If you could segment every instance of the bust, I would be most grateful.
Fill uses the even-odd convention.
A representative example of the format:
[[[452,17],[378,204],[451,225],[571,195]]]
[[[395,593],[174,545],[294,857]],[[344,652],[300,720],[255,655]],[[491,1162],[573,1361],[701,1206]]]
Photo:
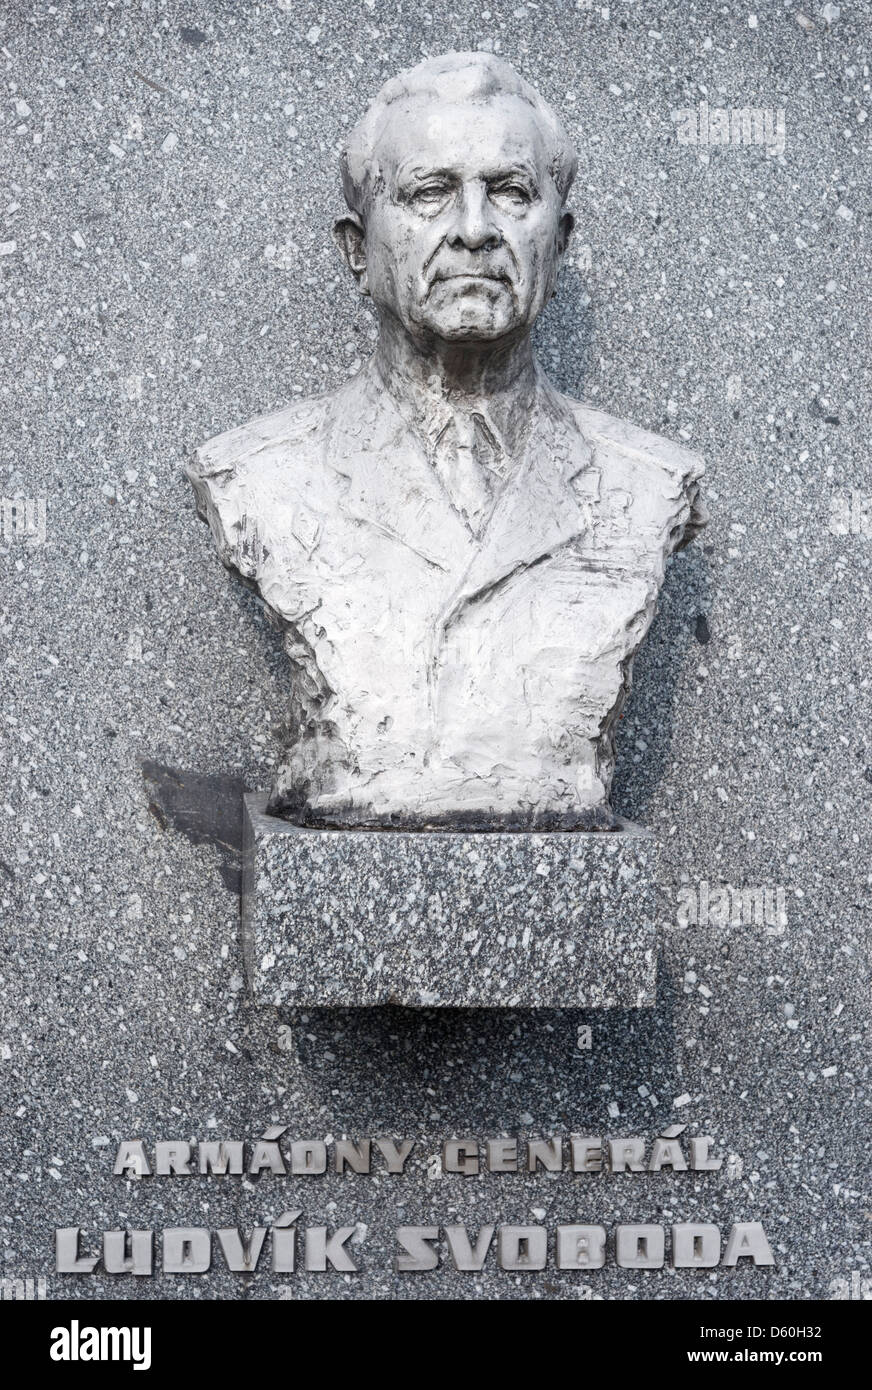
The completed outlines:
[[[557,115],[507,63],[478,51],[430,59],[387,83],[348,139],[341,166],[347,211],[333,233],[352,276],[376,309],[379,332],[375,355],[343,386],[221,434],[201,446],[186,469],[223,563],[255,588],[280,623],[291,668],[291,739],[276,770],[268,810],[302,825],[334,827],[560,830],[609,829],[617,824],[609,808],[615,726],[629,689],[634,655],[650,625],[667,559],[705,524],[697,489],[704,465],[696,453],[558,393],[532,354],[531,329],[551,295],[573,225],[566,203],[576,166],[575,154]]]

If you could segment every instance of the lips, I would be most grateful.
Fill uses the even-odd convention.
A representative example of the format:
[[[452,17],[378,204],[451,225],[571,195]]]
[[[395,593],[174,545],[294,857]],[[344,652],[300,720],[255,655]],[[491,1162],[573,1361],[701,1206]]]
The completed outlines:
[[[476,283],[494,282],[499,283],[508,283],[508,277],[504,274],[484,272],[466,272],[440,273],[434,277],[433,283],[459,281],[466,281]]]

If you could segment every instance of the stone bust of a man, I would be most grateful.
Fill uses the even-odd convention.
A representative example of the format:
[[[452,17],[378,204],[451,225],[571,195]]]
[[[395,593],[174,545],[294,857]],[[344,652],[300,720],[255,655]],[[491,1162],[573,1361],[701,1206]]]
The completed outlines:
[[[704,524],[697,490],[703,462],[687,449],[567,398],[548,383],[533,355],[530,330],[553,291],[573,222],[565,205],[576,167],[575,153],[556,114],[508,64],[486,53],[451,54],[424,62],[387,83],[349,137],[341,167],[348,212],[334,230],[343,258],[379,317],[377,350],[356,376],[332,392],[284,408],[212,439],[198,450],[187,471],[224,563],[253,585],[280,622],[291,667],[293,737],[276,772],[268,809],[299,824],[340,828],[609,829],[614,729],[629,687],[633,657],[650,625],[667,558]]]

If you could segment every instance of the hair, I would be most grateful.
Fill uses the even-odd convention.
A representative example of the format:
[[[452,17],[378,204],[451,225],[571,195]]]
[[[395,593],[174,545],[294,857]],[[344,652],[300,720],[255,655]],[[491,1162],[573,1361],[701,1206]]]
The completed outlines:
[[[549,171],[564,203],[576,173],[577,155],[557,114],[511,65],[487,51],[450,52],[428,60],[401,72],[382,87],[362,117],[349,134],[340,162],[344,195],[349,208],[362,216],[373,184],[379,179],[377,148],[394,106],[401,103],[407,107],[422,101],[462,100],[485,103],[500,95],[517,97],[531,108],[551,148]]]

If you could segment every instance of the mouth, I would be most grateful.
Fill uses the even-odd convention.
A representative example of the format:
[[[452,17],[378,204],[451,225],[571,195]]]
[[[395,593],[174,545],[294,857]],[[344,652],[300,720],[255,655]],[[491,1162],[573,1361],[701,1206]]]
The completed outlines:
[[[482,271],[460,271],[452,272],[442,271],[436,275],[435,279],[501,279],[505,278],[503,274],[498,272]]]
[[[475,285],[480,284],[496,283],[509,284],[508,277],[502,274],[486,272],[458,272],[454,273],[441,273],[434,277],[433,285],[444,282],[457,284],[462,283]]]

